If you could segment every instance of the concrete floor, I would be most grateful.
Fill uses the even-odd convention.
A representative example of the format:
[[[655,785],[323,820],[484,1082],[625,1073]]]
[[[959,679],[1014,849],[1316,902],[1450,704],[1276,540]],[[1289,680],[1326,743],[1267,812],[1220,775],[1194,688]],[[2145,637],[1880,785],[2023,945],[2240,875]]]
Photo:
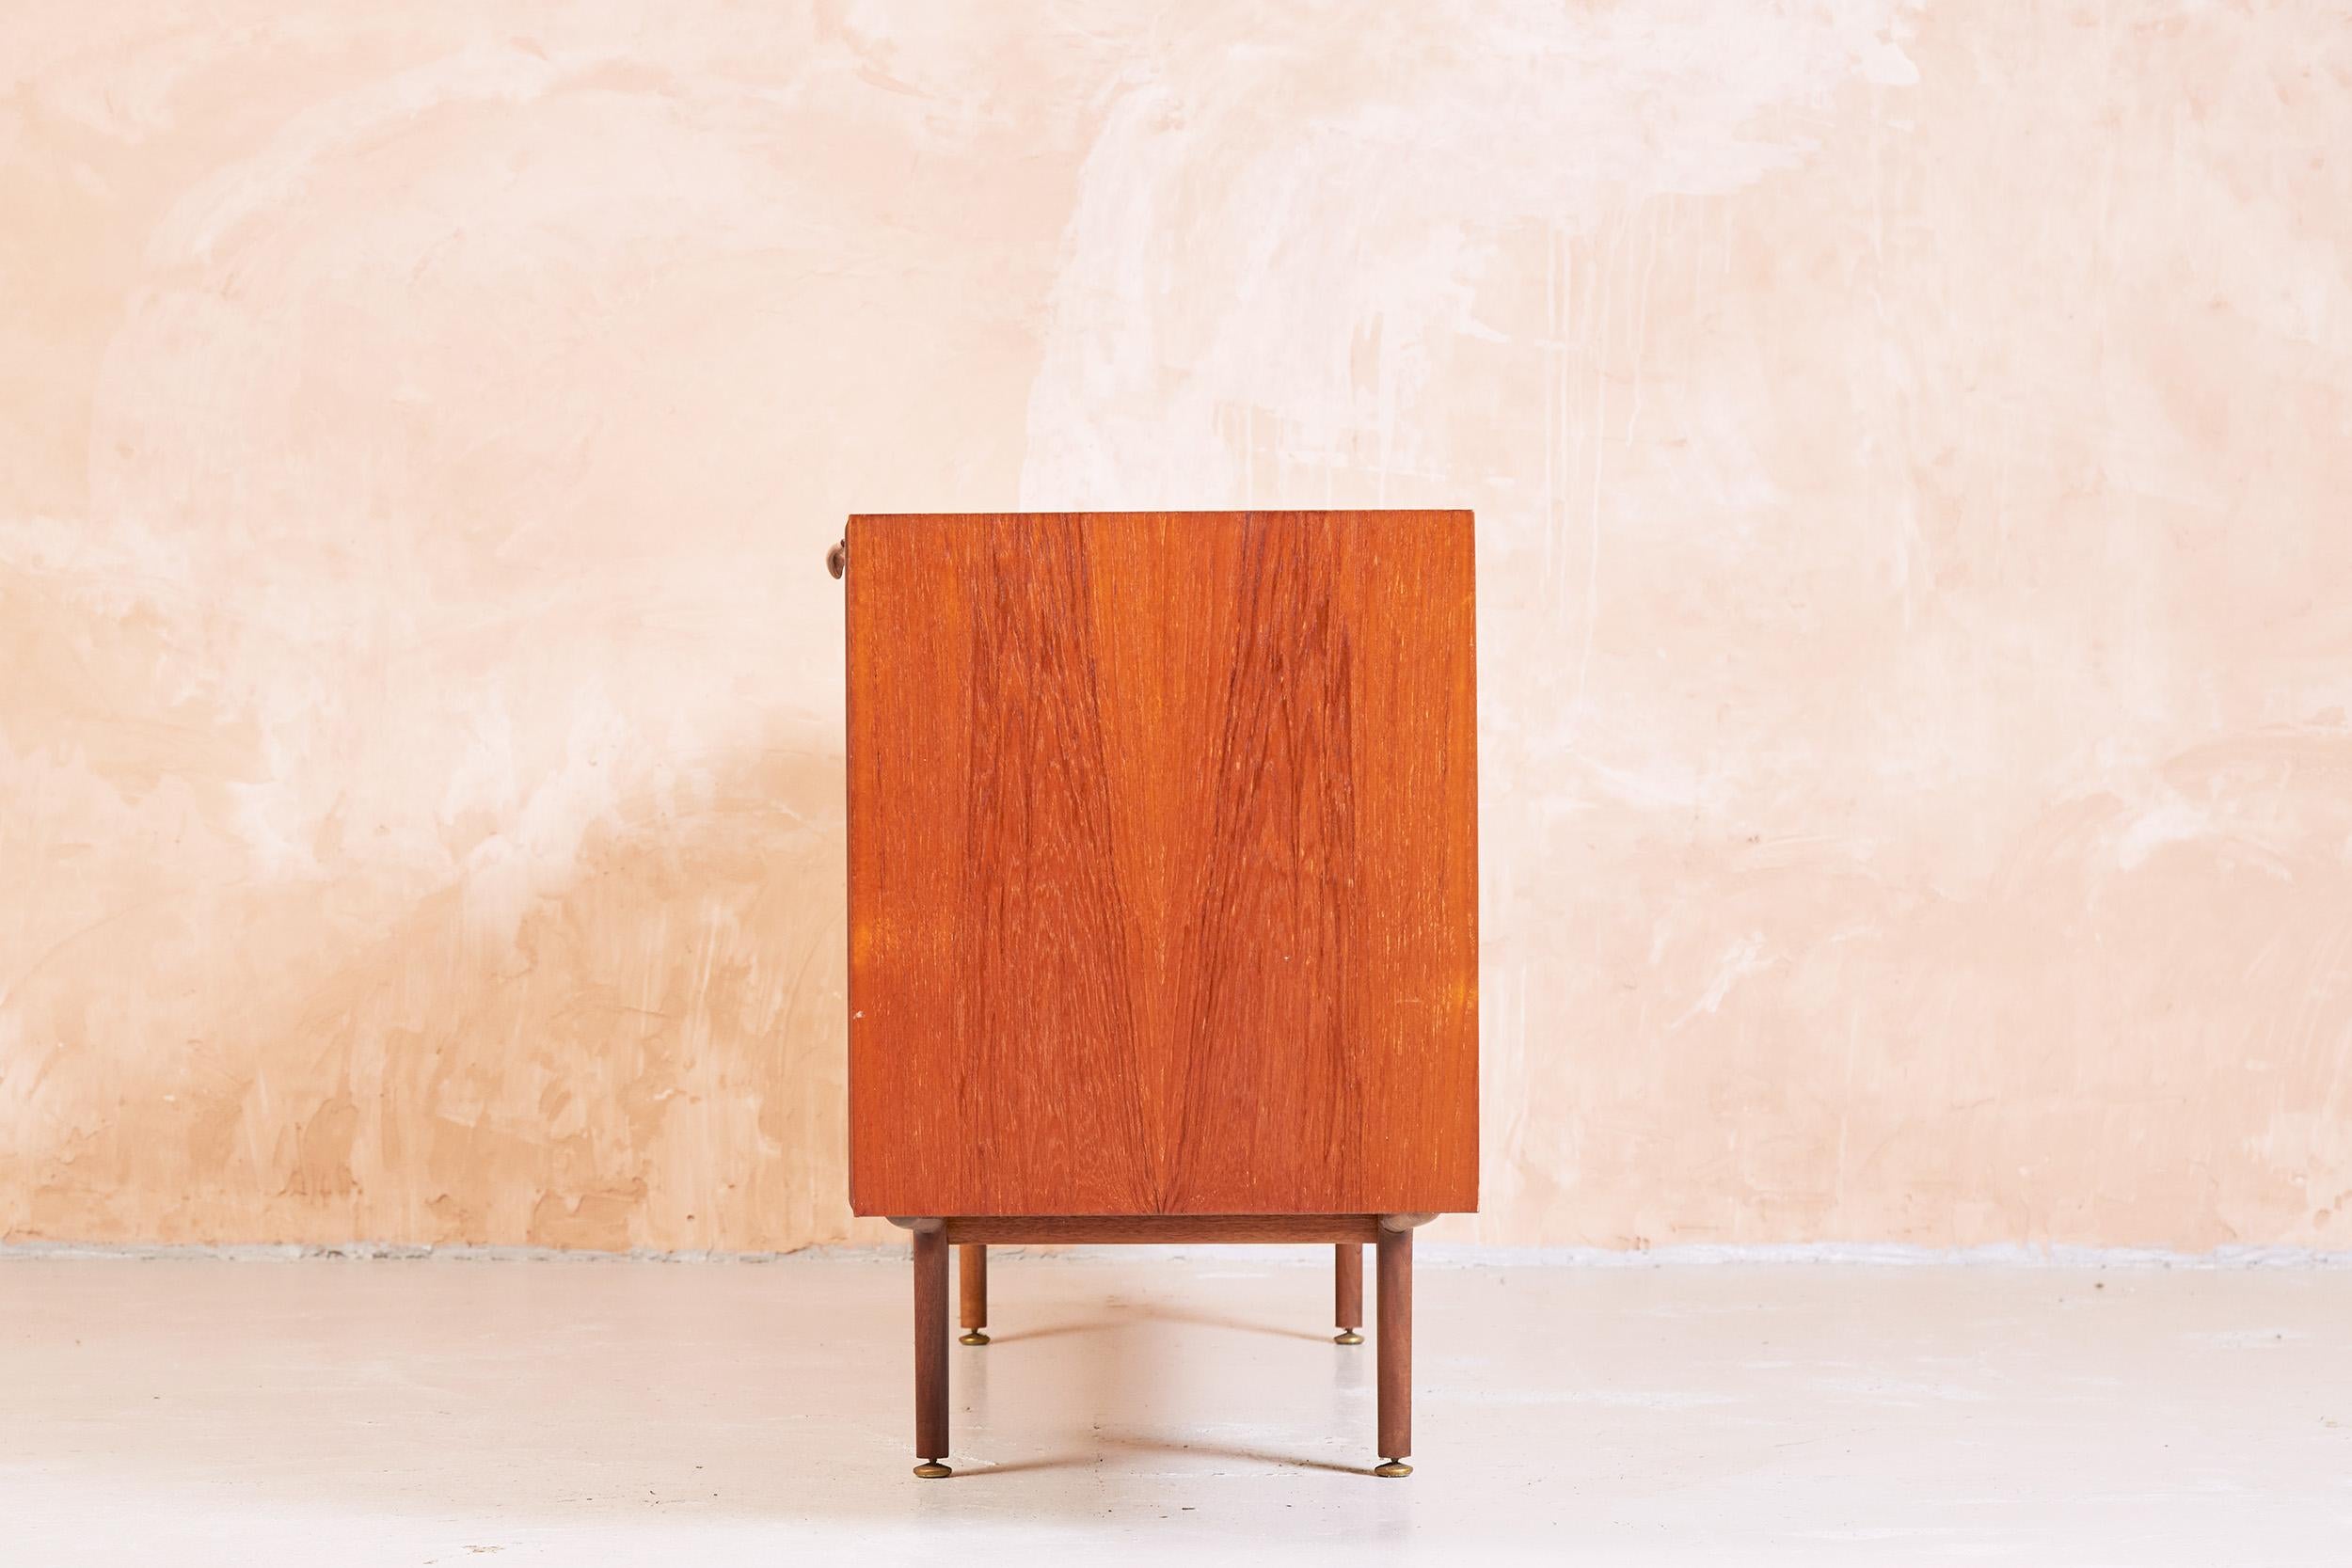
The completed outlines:
[[[811,1257],[773,1262],[0,1260],[0,1563],[230,1564],[935,1562],[1404,1559],[1641,1563],[2342,1564],[2352,1560],[2352,1271],[1720,1265],[1656,1268],[1422,1267],[1416,1475],[1373,1480],[1372,1351],[1329,1344],[1327,1252],[1193,1250],[1000,1259],[993,1273],[995,1344],[953,1350],[956,1478],[911,1478],[908,1275],[903,1258]]]

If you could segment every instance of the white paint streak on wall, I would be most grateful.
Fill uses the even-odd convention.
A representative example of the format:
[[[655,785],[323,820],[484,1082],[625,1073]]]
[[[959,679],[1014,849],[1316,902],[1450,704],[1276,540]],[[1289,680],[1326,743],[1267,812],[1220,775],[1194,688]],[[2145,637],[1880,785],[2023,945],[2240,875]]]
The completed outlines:
[[[1872,3],[1761,9],[1726,3],[1598,8],[1451,5],[1382,19],[1213,7],[1198,25],[1162,34],[1119,85],[1085,166],[1046,322],[1044,362],[1031,396],[1022,503],[1037,507],[1084,505],[1104,492],[1237,505],[1258,445],[1235,439],[1260,410],[1279,472],[1268,499],[1312,505],[1331,482],[1376,501],[1391,482],[1450,483],[1522,464],[1517,452],[1454,450],[1464,425],[1447,380],[1456,340],[1503,337],[1477,325],[1479,288],[1500,250],[1544,224],[1585,235],[1653,195],[1731,193],[1798,162],[1818,134],[1800,115],[1899,50],[1889,36],[1895,7]]]
[[[1739,939],[1724,953],[1701,995],[1667,1027],[1677,1031],[1697,1017],[1717,1012],[1734,987],[1741,980],[1767,968],[1772,960],[1764,954],[1761,934],[1752,932]]]

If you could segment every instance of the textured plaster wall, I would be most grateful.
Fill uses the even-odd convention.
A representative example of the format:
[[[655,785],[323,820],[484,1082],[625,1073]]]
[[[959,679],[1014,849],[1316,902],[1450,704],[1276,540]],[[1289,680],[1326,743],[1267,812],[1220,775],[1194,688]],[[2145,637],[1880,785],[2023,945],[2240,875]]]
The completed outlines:
[[[1454,1237],[1612,1245],[1819,1240],[2352,1246],[2352,24],[2335,6],[1795,4],[1795,0],[1357,6],[94,5],[29,0],[0,20],[0,1238],[773,1248],[852,1234],[844,1208],[839,594],[818,562],[850,509],[1365,502],[1470,504],[1481,514],[1487,1212]]]

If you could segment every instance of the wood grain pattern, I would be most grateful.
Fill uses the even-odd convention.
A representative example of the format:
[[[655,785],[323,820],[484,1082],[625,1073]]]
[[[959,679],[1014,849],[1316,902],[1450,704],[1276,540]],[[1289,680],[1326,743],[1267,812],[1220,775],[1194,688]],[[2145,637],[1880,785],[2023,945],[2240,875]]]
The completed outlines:
[[[1376,1216],[1267,1213],[1245,1215],[980,1215],[948,1218],[945,1233],[956,1243],[1037,1244],[1183,1243],[1280,1243],[1373,1242],[1379,1233]]]
[[[1471,518],[1461,511],[859,516],[848,524],[851,1195],[860,1214],[1228,1214],[1474,1209],[1477,1176],[1475,708]]]

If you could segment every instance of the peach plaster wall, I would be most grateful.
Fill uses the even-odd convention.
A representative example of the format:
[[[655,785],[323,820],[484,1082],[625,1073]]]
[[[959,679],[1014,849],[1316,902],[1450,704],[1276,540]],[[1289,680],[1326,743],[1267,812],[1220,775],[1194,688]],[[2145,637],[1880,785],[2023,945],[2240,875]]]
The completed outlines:
[[[1364,503],[1471,504],[1482,522],[1486,1212],[1454,1238],[1613,1246],[1816,1241],[2352,1247],[2352,24],[2335,6],[1944,5],[1728,0],[1391,6],[76,5],[29,0],[0,27],[0,1238],[118,1242],[373,1241],[767,1250],[854,1235],[844,1206],[839,594],[818,562],[850,509]]]

